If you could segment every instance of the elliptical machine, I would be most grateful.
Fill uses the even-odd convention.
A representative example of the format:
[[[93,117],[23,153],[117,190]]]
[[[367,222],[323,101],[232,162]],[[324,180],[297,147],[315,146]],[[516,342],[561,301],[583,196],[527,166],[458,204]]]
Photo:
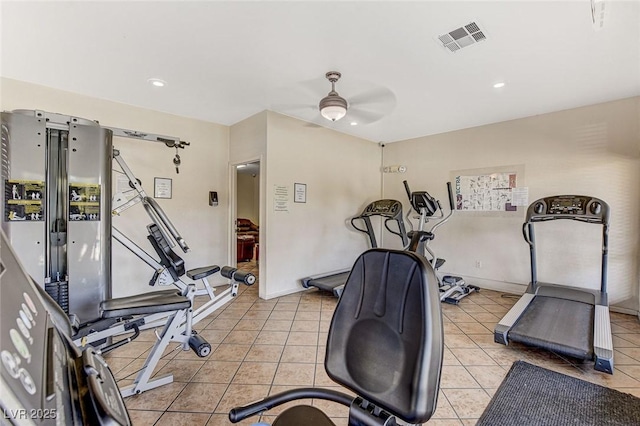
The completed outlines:
[[[410,219],[411,209],[407,214],[407,221],[411,230],[407,233],[410,240],[407,250],[424,255],[432,265],[436,273],[438,280],[441,301],[452,304],[458,304],[460,300],[475,291],[479,291],[479,287],[466,284],[462,277],[449,275],[441,276],[438,272],[439,268],[445,263],[445,259],[439,258],[429,246],[429,241],[434,240],[436,229],[448,221],[453,214],[455,209],[451,184],[447,182],[450,209],[449,213],[445,215],[440,202],[425,191],[412,192],[406,179],[403,183],[412,208],[420,214],[418,230],[414,230]],[[429,220],[434,220],[435,222],[430,229],[426,229]],[[438,212],[439,216],[434,216]]]

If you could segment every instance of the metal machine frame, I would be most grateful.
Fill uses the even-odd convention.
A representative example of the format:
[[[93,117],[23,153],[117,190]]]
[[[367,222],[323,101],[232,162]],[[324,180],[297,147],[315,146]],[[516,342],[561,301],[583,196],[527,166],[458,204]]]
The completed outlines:
[[[177,173],[180,162],[178,150],[190,144],[177,138],[121,129],[101,127],[97,122],[76,117],[39,111],[19,110],[2,113],[2,175],[5,192],[2,202],[4,218],[2,224],[23,263],[38,285],[44,288],[65,311],[76,327],[75,344],[80,347],[101,345],[104,353],[134,340],[142,329],[162,328],[160,335],[132,385],[122,389],[122,395],[128,396],[172,382],[172,375],[152,380],[151,376],[169,342],[178,342],[183,350],[193,349],[198,356],[207,356],[211,346],[193,331],[193,326],[238,295],[239,282],[250,285],[256,281],[254,276],[231,267],[210,266],[186,271],[186,275],[193,281],[202,281],[201,286],[183,281],[184,269],[181,259],[170,250],[178,244],[185,253],[189,247],[160,206],[145,191],[117,150],[112,147],[112,135],[164,143],[167,147],[177,149],[173,162]],[[111,237],[118,241],[154,270],[150,285],[174,285],[178,289],[152,292],[141,295],[111,299]],[[153,221],[152,243],[160,256],[159,262],[113,226],[110,218],[140,203]],[[112,158],[118,163],[136,194],[130,200],[123,194],[115,194],[114,203],[118,205],[112,210],[111,189]],[[206,277],[220,271],[230,282],[224,289],[212,288]],[[194,310],[196,296],[206,296],[210,299]],[[170,261],[168,254],[181,262],[179,271]],[[114,343],[112,337],[134,333]]]
[[[208,281],[207,276],[218,271],[220,267],[214,266],[187,271],[186,275],[192,279],[200,279],[202,287],[198,288],[196,284],[184,282],[177,272],[159,262],[122,233],[114,227],[113,238],[124,246],[155,271],[149,285],[175,285],[190,302],[189,308],[126,318],[111,325],[105,329],[96,331],[74,338],[74,343],[81,347],[101,342],[109,338],[129,333],[134,334],[110,346],[109,350],[130,342],[137,337],[140,330],[164,327],[150,352],[142,369],[139,370],[133,384],[120,389],[124,398],[173,382],[173,375],[169,374],[150,380],[152,375],[166,348],[172,342],[177,342],[185,350],[193,349],[198,356],[205,357],[210,353],[210,346],[201,337],[194,342],[193,327],[202,320],[237,296],[240,281],[248,286],[256,282],[252,274],[242,273],[231,267],[224,267],[221,272],[223,276],[230,279],[229,286],[217,294]],[[164,242],[172,248],[177,244],[185,253],[190,250],[188,245],[159,205],[144,190],[141,183],[135,176],[118,151],[113,149],[113,157],[129,180],[130,185],[136,193],[129,201],[118,193],[114,198],[121,204],[113,209],[114,216],[138,204],[142,204]],[[193,309],[195,298],[206,295],[209,299],[197,309]],[[84,326],[91,328],[92,324]]]
[[[2,175],[5,192],[2,202],[3,217],[2,227],[31,276],[68,313],[75,313],[84,317],[97,316],[99,301],[110,297],[111,267],[110,251],[101,248],[109,246],[111,237],[111,167],[112,133],[95,122],[77,117],[34,110],[17,110],[12,112],[2,112]]]

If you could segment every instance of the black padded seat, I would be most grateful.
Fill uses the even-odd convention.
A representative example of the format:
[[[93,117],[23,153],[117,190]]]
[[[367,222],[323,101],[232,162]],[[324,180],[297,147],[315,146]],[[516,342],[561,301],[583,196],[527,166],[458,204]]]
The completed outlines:
[[[304,388],[288,390],[231,410],[228,417],[233,423],[291,401],[303,399],[326,400],[349,406],[349,424],[361,426],[395,424],[389,417],[394,416],[412,424],[426,423],[436,410],[444,347],[444,337],[438,283],[433,267],[425,258],[412,252],[384,249],[371,249],[361,255],[352,268],[330,325],[325,360],[325,369],[330,378],[354,392],[358,396],[324,388]],[[316,406],[302,406],[290,407],[281,413],[273,424],[279,426],[319,425],[323,426],[334,424]]]
[[[422,423],[429,419],[435,410],[438,393],[444,345],[441,310],[436,276],[431,266],[423,257],[410,252],[379,249],[372,249],[361,255],[352,269],[343,293],[336,308],[329,330],[325,361],[325,369],[332,380],[348,388],[358,395],[410,423]]]
[[[190,279],[195,280],[201,279],[211,275],[219,271],[220,271],[220,267],[216,265],[212,265],[210,266],[197,268],[189,270],[186,274]]]
[[[307,405],[297,405],[286,410],[276,418],[272,425],[273,426],[309,425],[318,426],[335,426],[331,419],[323,412],[316,407]]]
[[[186,309],[190,307],[191,303],[189,299],[181,294],[180,290],[163,290],[137,295],[103,301],[100,306],[102,313],[102,318],[115,318],[133,315],[144,315]]]

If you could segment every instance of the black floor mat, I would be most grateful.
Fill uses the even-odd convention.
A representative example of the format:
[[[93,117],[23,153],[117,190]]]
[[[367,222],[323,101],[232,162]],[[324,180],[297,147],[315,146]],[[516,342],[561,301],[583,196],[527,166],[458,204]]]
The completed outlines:
[[[538,425],[542,426],[589,425],[599,426],[606,425],[640,425],[640,400],[634,396],[532,365],[522,361],[517,361],[513,365],[476,425],[489,426],[513,426]]]

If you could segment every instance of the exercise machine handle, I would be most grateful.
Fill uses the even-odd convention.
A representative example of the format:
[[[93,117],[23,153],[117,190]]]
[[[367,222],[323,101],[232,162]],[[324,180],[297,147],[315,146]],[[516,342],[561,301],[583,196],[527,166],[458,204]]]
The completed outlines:
[[[530,240],[528,230],[529,226],[529,222],[525,222],[522,227],[522,232],[526,243],[530,246],[534,245],[532,244],[534,243]]]
[[[452,187],[451,182],[447,182],[448,198],[449,196],[450,210],[453,211],[454,211],[455,205],[454,200]]]
[[[316,388],[298,388],[276,394],[245,406],[237,407],[230,410],[229,415],[229,419],[232,423],[236,423],[251,416],[288,402],[300,399],[322,399],[332,401],[349,407],[353,401],[353,397],[344,393],[330,389]]]
[[[223,277],[234,280],[234,281],[243,283],[248,286],[253,285],[256,281],[256,277],[252,273],[241,271],[236,268],[228,266],[224,266],[220,272]]]
[[[143,198],[143,205],[154,222],[158,224],[159,228],[168,230],[171,235],[185,253],[190,251],[189,247],[159,204],[152,198],[147,196]]]
[[[409,185],[407,180],[404,180],[403,182],[408,198],[410,202],[411,200],[411,193]]]
[[[356,230],[366,234],[368,231],[357,226],[354,221],[357,219],[362,219],[364,220],[362,216],[357,216],[350,219],[350,222],[353,228],[356,229]]]

